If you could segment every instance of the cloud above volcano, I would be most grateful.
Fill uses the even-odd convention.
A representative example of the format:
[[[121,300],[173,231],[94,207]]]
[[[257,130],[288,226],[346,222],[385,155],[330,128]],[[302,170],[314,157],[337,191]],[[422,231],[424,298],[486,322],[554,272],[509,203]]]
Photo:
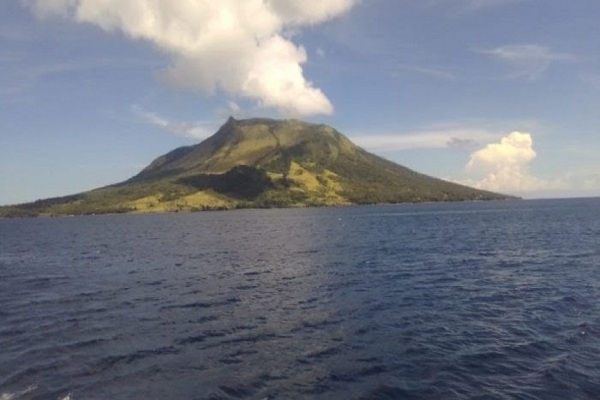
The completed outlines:
[[[170,59],[170,65],[163,73],[166,81],[177,87],[200,91],[209,95],[219,91],[233,98],[253,99],[260,107],[276,109],[283,114],[292,115],[332,114],[333,106],[324,93],[305,77],[302,65],[307,62],[307,53],[304,47],[293,42],[293,33],[304,27],[322,23],[339,16],[351,9],[358,0],[308,0],[300,2],[293,0],[222,0],[211,2],[203,1],[139,0],[30,0],[26,3],[41,18],[56,16],[82,23],[95,25],[107,32],[118,32],[133,40],[150,42]]]

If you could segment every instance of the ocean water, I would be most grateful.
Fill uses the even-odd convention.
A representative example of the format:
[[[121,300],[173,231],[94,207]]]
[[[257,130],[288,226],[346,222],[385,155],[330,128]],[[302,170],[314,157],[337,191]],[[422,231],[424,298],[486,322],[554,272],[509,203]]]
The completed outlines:
[[[433,204],[285,210],[248,210],[186,214],[98,216],[65,218],[0,220],[0,399],[270,399],[600,399],[600,199],[569,200]]]

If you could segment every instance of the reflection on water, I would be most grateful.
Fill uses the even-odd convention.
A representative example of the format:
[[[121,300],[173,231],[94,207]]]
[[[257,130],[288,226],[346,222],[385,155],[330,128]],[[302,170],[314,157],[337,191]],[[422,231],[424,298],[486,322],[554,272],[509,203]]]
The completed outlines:
[[[265,210],[163,215],[137,215],[0,221],[0,399],[151,399],[186,398],[202,399],[475,398],[588,399],[600,392],[598,371],[600,282],[599,219],[589,218],[600,210],[599,200],[413,205],[329,209]]]

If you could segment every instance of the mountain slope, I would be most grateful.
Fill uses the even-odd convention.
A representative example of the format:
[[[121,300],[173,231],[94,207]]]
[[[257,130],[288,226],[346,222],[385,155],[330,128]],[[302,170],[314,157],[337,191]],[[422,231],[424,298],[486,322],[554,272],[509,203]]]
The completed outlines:
[[[214,135],[199,144],[176,149],[156,159],[137,175],[122,183],[71,196],[0,208],[0,216],[86,214],[95,213],[184,211],[254,207],[288,207],[434,201],[452,201],[506,199],[507,196],[466,187],[421,174],[372,154],[356,146],[347,138],[329,126],[311,124],[296,120],[280,120],[259,119],[237,120],[230,118]]]

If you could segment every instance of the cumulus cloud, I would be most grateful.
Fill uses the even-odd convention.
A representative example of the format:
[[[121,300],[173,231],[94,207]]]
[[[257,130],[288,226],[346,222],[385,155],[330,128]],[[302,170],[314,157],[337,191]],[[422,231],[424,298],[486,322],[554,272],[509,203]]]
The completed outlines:
[[[509,66],[513,71],[509,77],[513,79],[525,79],[533,81],[539,79],[548,68],[555,62],[568,62],[576,60],[573,55],[552,52],[550,48],[534,44],[517,44],[515,45],[507,45],[484,51],[483,53]]]
[[[553,185],[530,174],[528,168],[537,155],[533,147],[533,141],[530,133],[513,132],[501,139],[499,143],[492,143],[472,153],[466,169],[471,179],[463,183],[482,189],[500,192],[527,192],[548,189]]]
[[[166,118],[161,116],[154,112],[148,111],[139,106],[135,105],[132,108],[133,113],[139,117],[144,122],[157,127],[168,133],[194,140],[202,140],[207,138],[213,133],[210,128],[205,124],[197,122],[177,122],[171,121]]]
[[[320,23],[335,17],[349,10],[356,2],[356,0],[306,0],[302,1],[292,0],[266,0],[265,3],[270,7],[281,17],[284,22],[296,25],[315,24]]]
[[[306,50],[291,41],[291,30],[324,22],[349,10],[358,0],[309,0],[300,2],[293,0],[221,0],[217,1],[125,0],[28,0],[30,6],[39,17],[57,15],[83,23],[93,24],[108,32],[121,32],[131,39],[149,41],[170,57],[171,63],[164,75],[167,81],[182,88],[202,91],[210,95],[219,89],[233,97],[242,97],[256,100],[261,107],[276,108],[282,113],[294,115],[331,114],[334,108],[323,92],[304,77],[302,66],[307,60]]]

